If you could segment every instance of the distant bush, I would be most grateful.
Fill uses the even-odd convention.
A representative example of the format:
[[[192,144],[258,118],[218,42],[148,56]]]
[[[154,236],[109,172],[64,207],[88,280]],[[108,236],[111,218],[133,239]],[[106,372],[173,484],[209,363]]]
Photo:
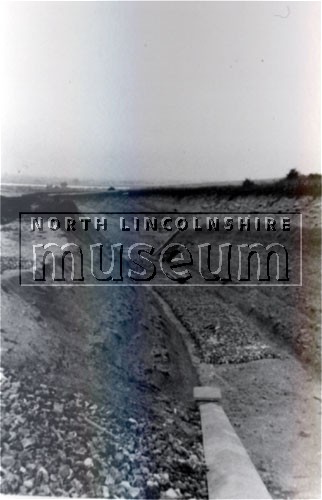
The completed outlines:
[[[246,189],[249,188],[253,188],[255,185],[255,183],[251,180],[247,178],[243,181],[242,187]]]
[[[299,172],[294,168],[292,168],[289,172],[286,177],[287,180],[297,180],[300,176]]]

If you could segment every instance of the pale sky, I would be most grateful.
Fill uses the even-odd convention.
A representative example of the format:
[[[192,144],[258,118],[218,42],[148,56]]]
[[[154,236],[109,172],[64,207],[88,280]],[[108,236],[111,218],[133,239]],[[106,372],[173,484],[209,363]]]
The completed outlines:
[[[199,182],[281,177],[294,167],[305,173],[318,172],[320,164],[320,2],[9,2],[2,6],[3,83],[2,90],[2,173],[41,175],[55,175],[84,178],[154,182]]]

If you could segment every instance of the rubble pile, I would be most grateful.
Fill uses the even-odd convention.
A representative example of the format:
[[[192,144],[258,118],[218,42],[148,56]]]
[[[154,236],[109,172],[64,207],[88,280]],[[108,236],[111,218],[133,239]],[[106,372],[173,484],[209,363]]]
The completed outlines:
[[[87,400],[80,393],[66,394],[41,382],[35,388],[31,379],[20,380],[14,372],[2,374],[2,447],[1,470],[1,492],[12,494],[77,497],[82,496],[112,498],[162,498],[166,499],[187,498],[207,498],[200,426],[198,411],[190,410],[188,415],[182,408],[172,408],[170,403],[162,413],[151,419],[151,414],[147,420],[130,417],[125,413],[105,404],[96,404]]]

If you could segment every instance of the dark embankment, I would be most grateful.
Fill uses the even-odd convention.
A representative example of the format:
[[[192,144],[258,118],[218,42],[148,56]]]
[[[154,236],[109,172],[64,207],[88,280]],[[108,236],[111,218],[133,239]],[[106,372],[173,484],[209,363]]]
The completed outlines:
[[[58,195],[42,192],[37,192],[14,197],[1,196],[0,200],[1,208],[1,224],[6,224],[14,220],[19,220],[19,212],[30,212],[34,213],[41,212],[62,212],[71,213],[77,211],[77,208],[71,196]]]

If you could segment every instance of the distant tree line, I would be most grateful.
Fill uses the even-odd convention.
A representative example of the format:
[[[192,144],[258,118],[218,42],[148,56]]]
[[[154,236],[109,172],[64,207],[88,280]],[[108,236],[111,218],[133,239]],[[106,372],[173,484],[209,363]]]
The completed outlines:
[[[315,174],[303,175],[293,168],[288,173],[285,177],[277,180],[267,181],[256,181],[246,178],[240,185],[232,184],[219,185],[197,186],[186,187],[188,186],[171,187],[167,186],[142,188],[128,191],[128,196],[135,197],[142,195],[167,194],[180,197],[200,193],[222,196],[226,196],[230,198],[251,194],[255,196],[268,195],[294,197],[298,197],[306,195],[316,197],[321,197],[321,174]]]
[[[289,196],[295,196],[310,195],[316,197],[321,196],[321,174],[310,174],[306,176],[299,173],[297,169],[292,168],[284,178],[275,181],[267,182],[255,182],[247,178],[243,182],[239,190],[237,189],[234,195],[239,194],[277,194]]]

